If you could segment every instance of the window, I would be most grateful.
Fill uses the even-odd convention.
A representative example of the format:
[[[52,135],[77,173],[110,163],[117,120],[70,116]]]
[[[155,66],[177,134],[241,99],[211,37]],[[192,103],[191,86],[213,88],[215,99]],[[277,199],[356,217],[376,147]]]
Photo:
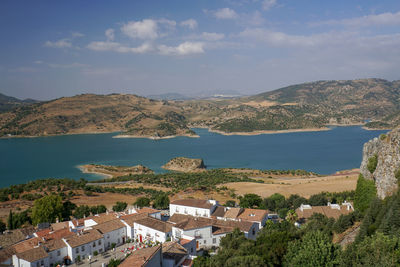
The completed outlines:
[[[82,246],[81,249],[82,252],[85,251],[85,246]]]
[[[38,263],[37,261],[36,266],[39,267],[39,262]]]
[[[193,247],[191,247],[191,253],[193,253]]]
[[[44,260],[40,260],[42,261],[40,262],[43,267],[44,264]]]
[[[76,251],[76,253],[79,253],[79,248],[77,246]]]
[[[117,242],[118,243],[120,243],[120,239],[118,237]]]
[[[255,235],[255,229],[253,227],[252,231],[252,235]]]
[[[57,252],[57,256],[60,256],[61,255],[61,251],[59,249]]]
[[[217,243],[216,242],[216,238],[213,238],[213,244]]]
[[[101,240],[98,240],[98,245],[101,245]]]
[[[206,244],[206,240],[204,240],[204,244]]]
[[[96,247],[96,243],[94,241],[93,243],[93,247]]]
[[[110,237],[108,233],[107,238],[108,240]]]
[[[200,237],[201,235],[200,236],[200,232],[201,231],[197,230],[195,232],[195,237]]]

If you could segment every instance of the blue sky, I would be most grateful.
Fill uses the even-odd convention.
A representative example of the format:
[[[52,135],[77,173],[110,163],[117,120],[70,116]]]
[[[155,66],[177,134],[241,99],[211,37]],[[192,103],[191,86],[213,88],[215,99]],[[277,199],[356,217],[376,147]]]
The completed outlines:
[[[0,92],[11,96],[44,100],[84,93],[128,93],[145,95],[175,92],[190,95],[234,91],[248,95],[267,91],[292,84],[318,80],[353,79],[374,77],[395,80],[399,80],[400,58],[400,1],[337,0],[333,1],[307,0],[246,0],[196,1],[192,0],[128,1],[37,1],[1,0],[0,5]]]

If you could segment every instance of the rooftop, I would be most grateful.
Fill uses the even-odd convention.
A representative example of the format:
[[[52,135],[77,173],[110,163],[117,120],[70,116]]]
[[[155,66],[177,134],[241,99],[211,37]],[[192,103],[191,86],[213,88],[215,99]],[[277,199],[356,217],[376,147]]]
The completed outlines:
[[[158,253],[161,249],[161,245],[156,246],[137,250],[135,251],[122,262],[119,266],[120,267],[139,267],[146,266],[146,263]]]
[[[214,205],[209,202],[208,200],[196,199],[179,199],[181,200],[176,200],[171,202],[170,204],[177,205],[192,207],[202,208],[205,209],[209,209],[214,206]]]
[[[93,230],[84,231],[78,234],[75,234],[65,238],[66,242],[73,248],[78,246],[92,242],[102,238],[103,236],[97,229],[93,229]]]
[[[220,217],[224,217],[226,211],[226,207],[222,206],[217,206],[213,213],[212,212],[211,216]]]
[[[131,214],[120,217],[120,219],[121,219],[126,222],[126,223],[132,227],[134,226],[134,222],[148,217],[148,214],[146,213],[133,213],[135,214]]]
[[[29,262],[34,262],[45,258],[48,257],[48,254],[43,247],[38,247],[19,253],[17,253],[16,256],[21,259],[23,259]]]
[[[175,264],[178,264],[181,260],[182,262],[183,258],[187,257],[187,251],[183,246],[176,242],[166,242],[162,244],[162,250],[163,258],[172,259],[174,260]]]
[[[227,210],[224,216],[225,218],[236,219],[243,210],[243,208],[231,208]]]
[[[342,214],[345,215],[350,213],[353,212],[353,209],[348,209],[347,205],[342,205],[341,204],[340,209],[334,208],[336,207],[324,206],[311,206],[311,208],[302,208],[304,209],[298,208],[296,210],[296,215],[297,213],[299,219],[303,219],[301,218],[307,219],[311,217],[314,213],[319,213],[324,215],[329,218],[331,218],[338,219]]]
[[[173,224],[169,223],[171,222],[166,222],[156,219],[152,217],[146,217],[135,222],[138,224],[154,229],[158,231],[166,233],[171,232]]]
[[[93,228],[99,230],[102,234],[114,231],[118,229],[124,228],[126,226],[118,219],[113,219],[115,220],[105,222],[97,225],[93,226]]]
[[[246,208],[238,215],[238,219],[260,222],[268,215],[268,211],[267,210],[255,209]]]

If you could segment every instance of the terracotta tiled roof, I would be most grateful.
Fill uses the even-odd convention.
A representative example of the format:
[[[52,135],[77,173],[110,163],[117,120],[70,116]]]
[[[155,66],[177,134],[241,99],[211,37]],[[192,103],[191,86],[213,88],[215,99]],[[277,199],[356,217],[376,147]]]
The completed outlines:
[[[175,264],[177,264],[182,261],[186,256],[187,258],[187,251],[183,246],[176,242],[166,242],[162,244],[162,252],[163,258],[172,259],[174,260]]]
[[[226,211],[226,207],[221,206],[217,206],[213,213],[212,212],[211,216],[220,217],[224,217]]]
[[[224,216],[225,218],[236,219],[243,210],[242,208],[231,208],[227,210]]]
[[[63,229],[52,231],[50,229],[46,229],[38,232],[36,232],[36,235],[41,238],[45,238],[46,240],[53,239],[60,239],[70,235],[74,233],[69,231],[71,230],[68,228],[63,228]]]
[[[240,221],[222,220],[200,217],[196,217],[188,215],[184,215],[180,214],[174,218],[173,217],[178,214],[175,214],[171,217],[173,221],[178,221],[173,226],[180,229],[186,230],[206,227],[209,226],[214,226],[213,231],[216,231],[218,233],[222,233],[223,231],[228,232],[232,232],[235,228],[239,228],[242,231],[247,232],[250,230],[254,223],[249,221],[242,220]]]
[[[170,204],[185,206],[190,207],[194,207],[206,209],[210,209],[213,205],[206,200],[196,199],[183,199],[179,200],[176,200],[171,202]]]
[[[158,253],[160,253],[161,247],[161,245],[158,245],[158,246],[146,248],[134,251],[131,255],[126,258],[119,266],[120,267],[139,267],[146,266],[146,263]]]
[[[117,214],[116,213],[112,213],[106,214],[108,213],[104,213],[100,214],[97,215],[93,216],[92,216],[86,219],[91,219],[95,221],[95,222],[99,224],[102,223],[107,222],[113,220],[115,220],[117,218]]]
[[[184,245],[193,241],[194,240],[185,239],[181,238],[179,241],[181,245]]]
[[[0,250],[0,263],[5,261],[13,257],[11,256],[14,255],[16,252],[14,248],[12,247],[6,247],[8,248],[4,248]]]
[[[167,220],[170,222],[175,224],[183,221],[187,220],[189,215],[187,215],[181,214],[175,213]]]
[[[93,228],[98,230],[103,234],[122,228],[126,227],[125,226],[119,219],[113,219],[115,220],[105,222],[97,225],[93,226]]]
[[[0,234],[0,246],[4,248],[26,239],[28,235],[29,236],[32,235],[35,231],[33,227],[29,227],[31,228],[26,228],[18,229],[10,231],[6,231],[4,234]]]
[[[266,210],[255,209],[251,209],[245,208],[242,213],[239,214],[238,219],[247,220],[249,221],[260,222],[268,215],[268,211]]]
[[[44,258],[48,257],[48,254],[43,247],[37,247],[23,252],[21,253],[17,253],[16,256],[21,259],[23,259],[29,262],[34,262],[38,260],[44,259]]]
[[[148,214],[146,213],[136,213],[134,214],[126,215],[119,218],[121,219],[126,222],[126,223],[132,227],[134,226],[134,222],[139,221],[137,220],[143,219],[148,217]]]
[[[350,209],[348,210],[346,206],[341,206],[340,210],[338,209],[333,208],[329,206],[312,206],[312,208],[310,209],[303,209],[303,211],[302,212],[300,208],[296,209],[296,215],[297,213],[299,219],[303,218],[306,219],[310,218],[314,213],[319,213],[324,215],[330,218],[338,219],[342,214],[345,215],[350,213],[354,210]]]
[[[161,211],[159,210],[148,207],[144,207],[140,209],[138,209],[134,210],[138,213],[146,213],[151,214],[156,213]]]
[[[45,246],[50,251],[52,251],[57,250],[62,248],[67,247],[67,246],[63,240],[59,239],[54,239],[56,240],[50,240],[44,243],[43,246]]]
[[[154,229],[158,231],[166,233],[171,232],[173,224],[156,219],[152,217],[146,217],[148,218],[141,219],[135,222],[138,224]]]
[[[33,249],[34,247],[38,245],[38,244],[41,240],[42,239],[36,237],[34,238],[28,239],[18,243],[14,245],[13,246],[13,247],[16,252],[17,253],[21,253],[25,251]]]
[[[98,230],[94,229],[92,230],[84,231],[78,235],[79,234],[75,234],[65,238],[66,242],[73,248],[77,247],[78,246],[92,242],[102,238],[103,236]]]
[[[51,224],[51,227],[54,232],[55,231],[60,230],[65,228],[69,228],[69,224],[68,221],[66,221],[64,222],[55,223]]]

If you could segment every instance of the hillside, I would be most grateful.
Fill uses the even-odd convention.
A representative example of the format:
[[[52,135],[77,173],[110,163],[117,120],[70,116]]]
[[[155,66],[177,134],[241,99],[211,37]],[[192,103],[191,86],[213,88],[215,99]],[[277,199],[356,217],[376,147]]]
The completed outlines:
[[[38,136],[60,134],[112,132],[122,131],[128,134],[138,136],[161,136],[192,134],[190,130],[186,125],[186,120],[184,116],[180,114],[180,109],[165,102],[153,100],[132,95],[100,95],[86,94],[72,97],[66,97],[47,102],[21,107],[9,112],[0,114],[0,134],[7,134],[29,136]]]
[[[38,101],[31,99],[20,100],[20,99],[13,97],[8,96],[0,93],[0,112],[2,112],[7,111],[19,106],[27,105],[38,102]]]
[[[66,97],[46,102],[37,103],[27,106],[20,106],[10,111],[0,113],[0,135],[37,136],[60,134],[85,133],[123,132],[123,136],[160,138],[180,135],[195,136],[190,127],[206,127],[222,133],[246,133],[282,130],[313,129],[311,130],[326,129],[326,125],[364,125],[368,128],[393,128],[400,124],[400,81],[392,82],[380,79],[364,79],[345,81],[320,81],[291,86],[249,97],[225,99],[209,99],[178,101],[155,100],[133,95],[122,95],[118,94],[104,95],[85,94],[72,97]]]

